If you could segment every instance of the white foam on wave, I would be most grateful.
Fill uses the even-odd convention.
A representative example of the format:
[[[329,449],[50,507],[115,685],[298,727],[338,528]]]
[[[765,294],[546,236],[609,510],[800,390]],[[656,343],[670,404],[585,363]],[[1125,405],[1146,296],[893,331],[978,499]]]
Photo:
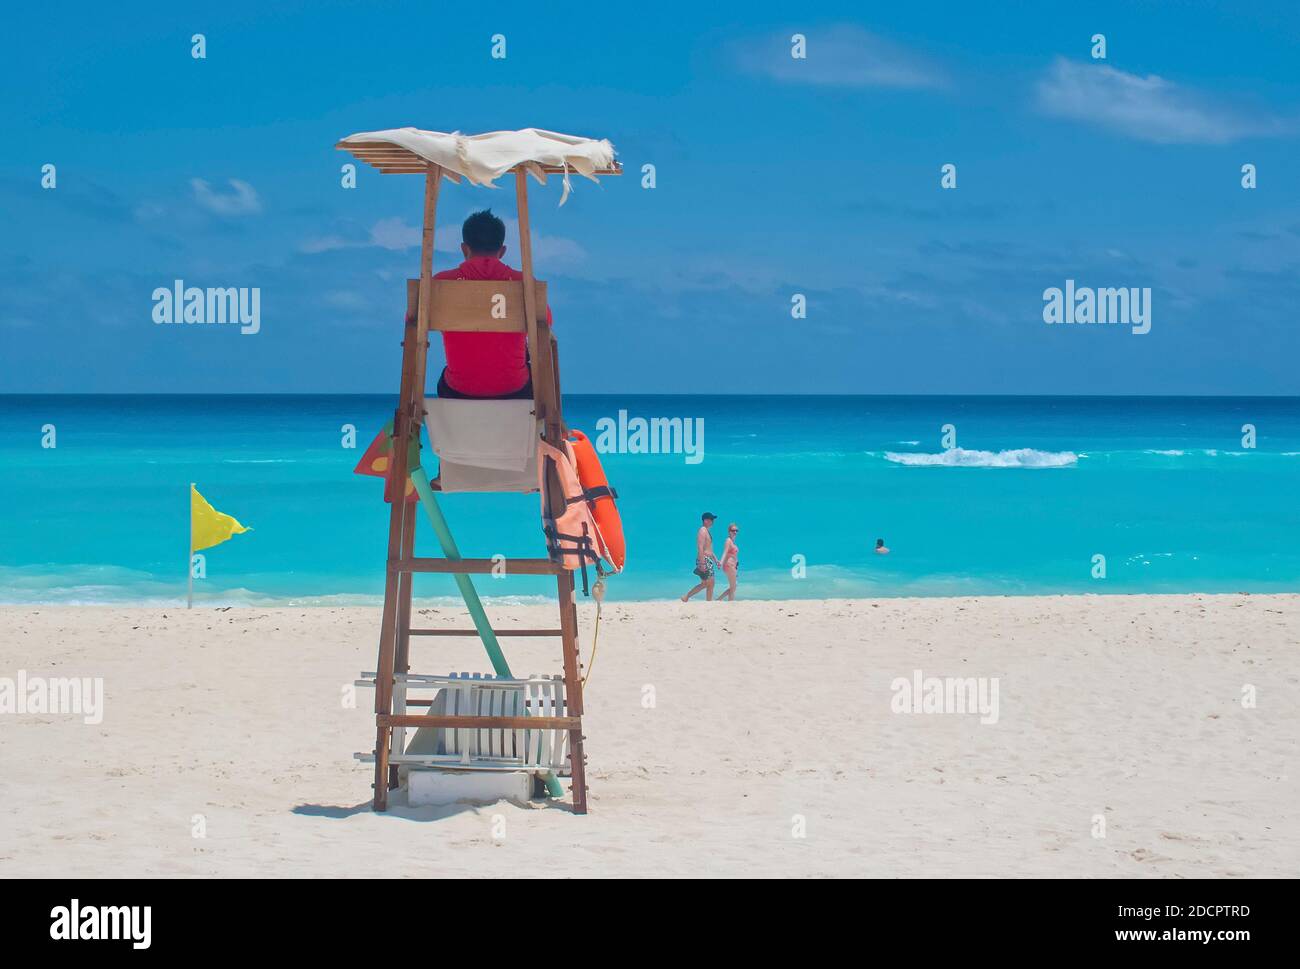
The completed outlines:
[[[35,606],[58,605],[154,608],[175,608],[185,603],[187,592],[185,580],[158,576],[150,572],[111,565],[70,564],[35,566],[0,566],[0,606]],[[242,608],[383,606],[382,593],[355,592],[294,594],[272,591],[258,591],[242,586],[215,589],[207,581],[194,583],[195,608],[237,607]],[[484,602],[493,606],[544,604],[553,600],[544,595],[519,593],[510,595],[483,595]],[[454,595],[417,597],[418,607],[463,606],[463,601]],[[320,585],[333,584],[356,588],[370,584],[356,576],[339,576],[333,580],[321,576]]]
[[[1214,457],[1224,456],[1235,457],[1276,454],[1280,456],[1300,456],[1300,452],[1291,451],[1277,452],[1234,450],[1222,450],[1215,448],[1195,448],[1191,449],[1147,449],[1141,452],[1143,454],[1178,457],[1187,456]],[[1126,452],[1114,452],[1121,455]]]
[[[1080,456],[1073,452],[1049,452],[1028,448],[993,451],[953,448],[937,453],[912,453],[886,452],[885,457],[888,461],[907,466],[946,467],[1042,468],[1070,467],[1076,464]]]

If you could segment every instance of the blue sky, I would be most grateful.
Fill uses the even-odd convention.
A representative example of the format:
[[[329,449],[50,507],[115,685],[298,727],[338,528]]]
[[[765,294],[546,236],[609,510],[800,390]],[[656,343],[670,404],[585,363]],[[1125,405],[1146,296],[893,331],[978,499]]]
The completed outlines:
[[[562,209],[557,184],[532,191],[538,274],[550,282],[567,392],[1297,394],[1300,353],[1300,13],[1292,3],[1069,4],[743,4],[734,15],[697,4],[456,7],[427,3],[227,3],[196,13],[168,4],[21,5],[9,11],[0,47],[7,149],[0,158],[0,392],[395,392],[405,278],[417,272],[421,179],[362,170],[356,190],[341,188],[338,137],[402,125],[470,132],[532,126],[611,139],[629,174],[594,184],[580,180]],[[1151,287],[1154,324],[1144,337],[1117,328],[1045,325],[1042,292],[1070,278],[1082,285]],[[153,324],[151,292],[179,277],[196,286],[260,287],[262,332]],[[484,205],[512,215],[511,192],[447,185],[438,222],[444,246],[465,214]],[[807,35],[807,59],[788,56],[792,33]],[[957,165],[957,189],[940,189],[940,166]],[[1242,190],[1240,167],[1257,165],[1259,188]],[[791,319],[792,294],[808,297],[808,319]],[[1106,34],[1107,60],[1090,58],[1092,34]],[[41,189],[43,164],[57,165],[58,188]],[[206,35],[207,59],[190,57],[190,36]],[[506,35],[507,58],[489,56],[494,33]],[[658,187],[643,189],[638,171],[654,163]]]

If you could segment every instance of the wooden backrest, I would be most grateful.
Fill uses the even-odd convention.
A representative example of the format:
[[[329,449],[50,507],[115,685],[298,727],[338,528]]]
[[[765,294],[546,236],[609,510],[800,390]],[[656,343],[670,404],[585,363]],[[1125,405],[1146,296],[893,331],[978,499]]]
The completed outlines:
[[[524,292],[524,283],[519,281],[434,280],[431,284],[430,330],[447,332],[527,332]],[[410,279],[408,283],[408,313],[413,317],[418,309],[419,279]],[[535,280],[534,289],[539,314],[544,320],[546,307],[546,282]]]

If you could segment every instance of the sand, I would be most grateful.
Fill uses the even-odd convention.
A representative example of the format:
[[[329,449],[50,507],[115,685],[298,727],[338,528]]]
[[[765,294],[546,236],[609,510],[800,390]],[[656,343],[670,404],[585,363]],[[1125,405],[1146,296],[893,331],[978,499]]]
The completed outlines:
[[[610,604],[586,699],[592,812],[584,818],[550,803],[369,810],[370,768],[351,757],[373,745],[372,693],[344,702],[355,675],[374,666],[379,610],[362,608],[149,610],[63,607],[0,609],[0,675],[103,677],[103,723],[65,714],[0,713],[0,876],[663,876],[1294,876],[1300,872],[1300,596],[1183,595]],[[896,678],[910,681],[918,668],[928,676],[997,679],[998,714],[897,712]],[[414,672],[488,669],[476,640],[421,639],[412,647]],[[516,672],[559,672],[558,643],[513,639],[505,645]],[[515,606],[492,609],[499,626],[553,624],[552,609]],[[421,609],[424,625],[465,625],[458,609]],[[590,646],[592,612],[583,604],[583,652]]]

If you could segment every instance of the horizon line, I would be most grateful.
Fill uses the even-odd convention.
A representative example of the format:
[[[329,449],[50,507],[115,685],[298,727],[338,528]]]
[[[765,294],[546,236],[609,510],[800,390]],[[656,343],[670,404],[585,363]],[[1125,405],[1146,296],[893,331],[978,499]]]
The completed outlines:
[[[563,397],[669,397],[827,399],[842,398],[871,399],[948,398],[1032,399],[1130,399],[1150,400],[1165,399],[1253,399],[1300,400],[1300,394],[1244,394],[1222,393],[1194,394],[1171,393],[1163,394],[1113,394],[973,393],[905,393],[883,394],[833,393],[703,393],[683,392],[675,393],[633,391],[629,392],[566,392]],[[359,397],[396,396],[396,391],[249,391],[227,392],[125,391],[90,392],[28,391],[0,392],[0,399],[16,397],[202,397],[207,398],[266,397]]]

